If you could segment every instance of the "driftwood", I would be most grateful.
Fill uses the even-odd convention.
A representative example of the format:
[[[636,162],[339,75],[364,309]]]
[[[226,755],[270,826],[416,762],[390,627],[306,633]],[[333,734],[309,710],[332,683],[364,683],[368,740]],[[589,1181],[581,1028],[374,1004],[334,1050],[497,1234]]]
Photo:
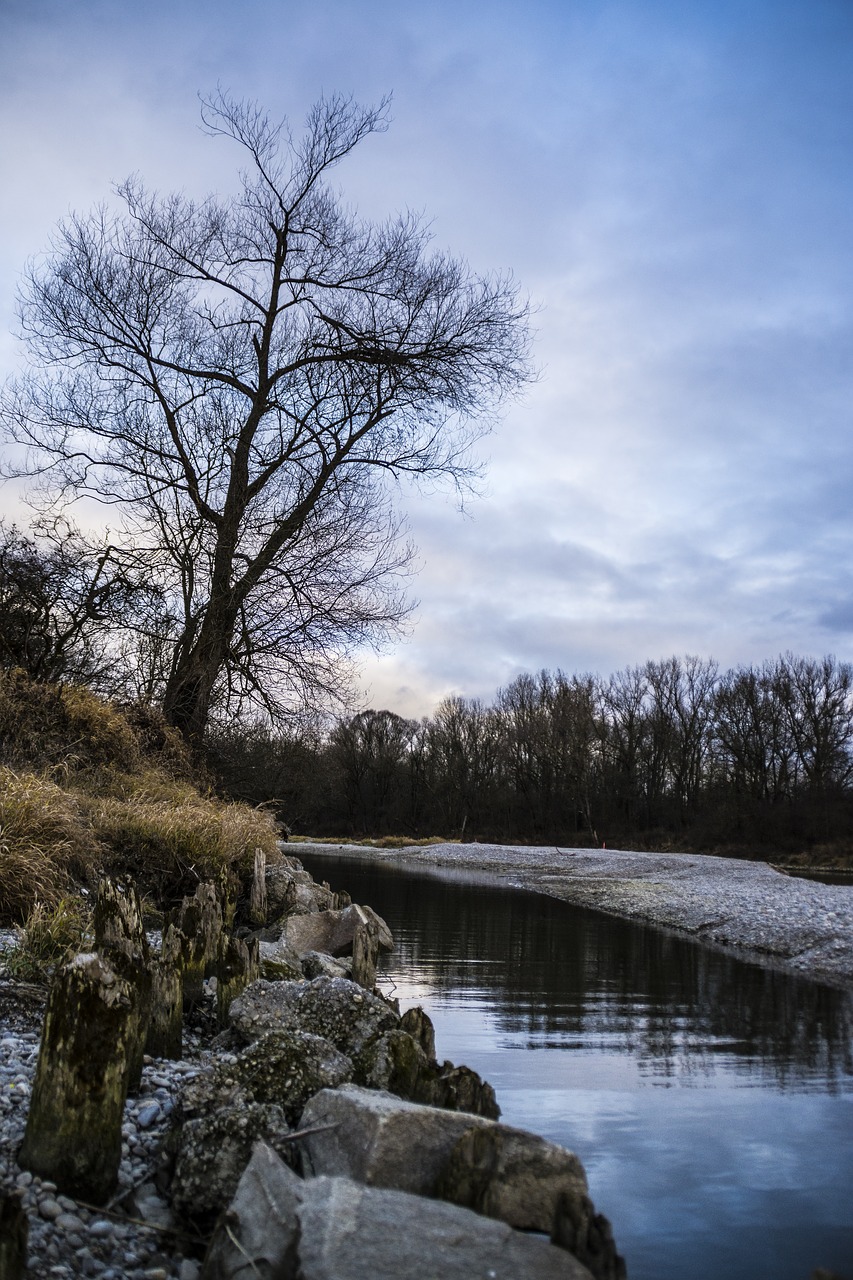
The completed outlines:
[[[48,1002],[25,1135],[18,1160],[19,1166],[55,1183],[61,1191],[99,1203],[105,1203],[116,1184],[121,1154],[121,1126],[131,1067],[137,1053],[140,1027],[137,989],[103,956],[92,953],[79,955],[57,972]]]

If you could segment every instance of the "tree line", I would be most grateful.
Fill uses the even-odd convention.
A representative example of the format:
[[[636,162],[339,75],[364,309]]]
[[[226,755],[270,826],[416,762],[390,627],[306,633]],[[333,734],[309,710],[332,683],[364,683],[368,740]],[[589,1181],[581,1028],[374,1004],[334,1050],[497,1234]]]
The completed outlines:
[[[222,727],[209,736],[210,758],[234,791],[256,801],[275,799],[295,830],[352,836],[391,834],[574,845],[634,842],[742,849],[771,845],[788,850],[844,840],[853,820],[853,667],[830,656],[818,659],[787,654],[761,664],[722,670],[714,660],[679,656],[626,668],[606,678],[546,671],[518,676],[489,704],[458,696],[446,698],[429,718],[407,719],[387,710],[367,710],[338,719],[329,729],[282,734],[260,725]]]

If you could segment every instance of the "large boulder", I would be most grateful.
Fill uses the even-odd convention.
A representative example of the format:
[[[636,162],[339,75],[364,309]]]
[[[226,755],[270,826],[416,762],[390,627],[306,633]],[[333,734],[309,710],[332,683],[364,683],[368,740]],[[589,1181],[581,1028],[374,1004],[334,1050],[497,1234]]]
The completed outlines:
[[[296,914],[314,913],[330,909],[336,905],[335,894],[324,885],[317,884],[296,858],[286,858],[283,862],[268,870],[266,875],[267,915],[271,920]]]
[[[181,1101],[184,1114],[190,1116],[213,1114],[228,1108],[238,1108],[252,1102],[276,1104],[281,1109],[289,1123],[295,1124],[309,1098],[322,1089],[332,1089],[353,1079],[354,1070],[352,1060],[339,1051],[326,1039],[292,1028],[267,1033],[237,1056],[236,1061],[222,1062],[191,1079],[184,1087]]]
[[[288,946],[283,937],[275,941],[260,939],[258,944],[260,976],[268,981],[299,980],[304,975],[299,956]],[[300,917],[306,919],[320,917]]]
[[[253,1146],[260,1139],[291,1159],[290,1145],[286,1140],[291,1131],[281,1108],[268,1104],[250,1103],[187,1121],[176,1136],[177,1151],[171,1189],[172,1205],[176,1212],[202,1229],[225,1209],[234,1195],[241,1177],[251,1157]]]
[[[413,1103],[380,1091],[348,1084],[338,1089],[320,1091],[308,1102],[300,1120],[300,1128],[319,1130],[301,1141],[303,1170],[310,1175],[342,1175],[366,1184],[393,1188],[431,1197],[458,1141],[474,1125],[491,1123],[472,1116]]]
[[[291,1174],[271,1149],[258,1143],[227,1214],[213,1238],[204,1265],[203,1280],[237,1280],[249,1273],[264,1280],[400,1280],[436,1280],[469,1280],[478,1276],[507,1280],[536,1276],[538,1280],[590,1280],[590,1273],[569,1254],[540,1237],[522,1234],[496,1221],[480,1217],[463,1208],[397,1191],[367,1187],[345,1178],[320,1177],[303,1182]]]
[[[387,1187],[448,1201],[502,1221],[513,1228],[546,1233],[581,1260],[598,1280],[623,1280],[625,1267],[615,1248],[609,1222],[593,1208],[582,1163],[573,1152],[529,1132],[470,1115],[410,1103],[384,1093],[349,1085],[340,1089],[321,1091],[307,1104],[299,1127],[317,1130],[302,1140],[302,1167],[306,1175],[346,1176],[367,1185]]]
[[[380,949],[387,952],[393,951],[393,936],[385,921],[369,907],[352,904],[341,911],[326,909],[313,914],[293,914],[283,922],[282,941],[291,951],[300,956],[307,951],[324,952],[334,957],[351,956],[356,931],[360,925],[374,925]]]
[[[268,982],[261,980],[250,985],[231,1006],[230,1015],[233,1028],[248,1043],[273,1030],[302,1030],[324,1038],[353,1060],[358,1072],[361,1057],[372,1042],[385,1032],[399,1025],[399,1017],[386,1002],[347,979],[322,977],[304,982]]]

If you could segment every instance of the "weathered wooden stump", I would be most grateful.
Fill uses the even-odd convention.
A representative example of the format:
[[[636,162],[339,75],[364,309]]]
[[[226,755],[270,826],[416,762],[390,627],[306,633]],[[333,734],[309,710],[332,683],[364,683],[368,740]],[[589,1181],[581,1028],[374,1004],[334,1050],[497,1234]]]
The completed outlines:
[[[185,1009],[192,1007],[202,999],[204,978],[216,973],[220,943],[223,932],[223,915],[218,892],[213,883],[199,884],[193,897],[184,898],[181,906],[170,920],[180,936],[181,960],[183,975],[183,1004]]]
[[[131,958],[147,963],[150,954],[148,942],[144,927],[140,897],[137,888],[132,882],[104,877],[99,883],[94,913],[95,948],[102,953],[114,949],[122,951]]]
[[[0,1197],[0,1280],[21,1280],[25,1276],[28,1233],[28,1219],[18,1196],[6,1194]]]
[[[183,986],[181,947],[181,936],[173,925],[168,925],[163,934],[160,956],[152,960],[150,967],[152,984],[151,995],[151,1014],[144,1051],[151,1056],[179,1060],[182,1056]]]
[[[430,1062],[436,1062],[435,1033],[432,1021],[421,1007],[417,1006],[405,1011],[401,1018],[401,1028],[409,1034],[419,1045]]]
[[[104,957],[92,953],[79,955],[58,971],[49,996],[26,1130],[18,1160],[19,1166],[54,1182],[61,1191],[96,1204],[105,1203],[116,1185],[121,1154],[121,1124],[131,1065],[137,1050],[139,1023],[137,989]]]
[[[551,1237],[552,1243],[563,1248],[583,1263],[597,1280],[626,1280],[626,1268],[624,1260],[617,1252],[610,1222],[604,1215],[596,1214],[594,1207],[588,1196],[579,1193],[575,1194],[563,1191],[558,1197]]]
[[[217,972],[217,1018],[220,1026],[226,1026],[228,1021],[228,1012],[230,1005],[259,974],[259,947],[257,939],[253,939],[247,944],[244,940],[230,936],[223,936],[220,948],[220,954]]]
[[[260,847],[255,847],[253,877],[250,894],[249,915],[250,923],[256,927],[263,927],[267,921],[268,906],[266,882],[266,852]]]
[[[104,877],[99,883],[93,919],[96,949],[136,990],[137,1039],[129,1064],[128,1091],[133,1094],[138,1088],[141,1080],[146,1040],[152,1007],[152,975],[150,950],[144,927],[141,903],[137,887],[131,881]]]
[[[353,942],[352,980],[371,992],[375,985],[379,946],[376,926],[373,921],[369,920],[358,925],[354,931]]]
[[[352,901],[351,895],[345,890],[339,890],[334,894],[333,909],[338,910],[342,910],[351,905]]]

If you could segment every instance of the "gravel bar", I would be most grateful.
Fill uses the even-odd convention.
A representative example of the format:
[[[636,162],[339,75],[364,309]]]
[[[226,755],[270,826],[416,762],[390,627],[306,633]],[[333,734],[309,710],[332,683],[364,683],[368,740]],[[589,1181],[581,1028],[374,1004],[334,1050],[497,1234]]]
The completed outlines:
[[[697,854],[478,844],[442,844],[383,850],[372,847],[301,842],[286,846],[289,852],[311,851],[365,857],[414,869],[438,868],[484,876],[494,882],[540,892],[565,901],[672,931],[753,961],[785,969],[834,986],[853,990],[853,886],[825,884],[779,873],[765,863]]]

